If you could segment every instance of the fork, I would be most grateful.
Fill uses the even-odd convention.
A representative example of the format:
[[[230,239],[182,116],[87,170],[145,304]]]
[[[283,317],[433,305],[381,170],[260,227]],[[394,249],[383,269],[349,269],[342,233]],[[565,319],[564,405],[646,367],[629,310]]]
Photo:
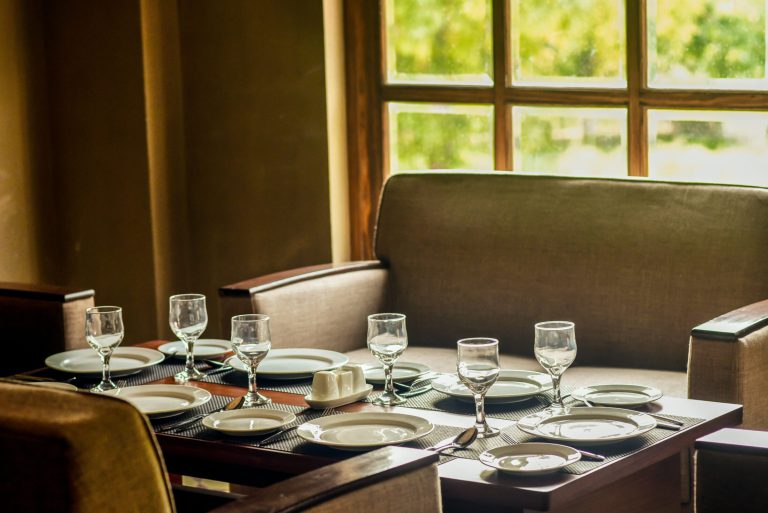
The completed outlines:
[[[573,448],[583,456],[598,461],[605,461],[605,456],[593,453],[576,448]],[[503,432],[501,436],[504,441],[512,445],[515,445],[519,443],[509,435]]]
[[[294,426],[281,429],[256,443],[256,447],[261,447],[280,439],[286,434],[297,429],[301,425],[299,424]],[[322,417],[328,415],[333,412],[333,408],[327,408],[318,413],[316,417]],[[296,417],[309,415],[313,413],[310,407],[296,414]]]
[[[402,392],[408,392],[423,388],[429,386],[433,380],[437,378],[437,373],[431,372],[415,379],[411,384],[398,383],[394,383],[394,386],[400,388]]]

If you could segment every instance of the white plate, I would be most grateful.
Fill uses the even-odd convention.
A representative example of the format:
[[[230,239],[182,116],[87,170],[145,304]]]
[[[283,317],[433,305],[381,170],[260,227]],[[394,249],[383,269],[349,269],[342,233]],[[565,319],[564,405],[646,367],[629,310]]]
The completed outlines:
[[[199,339],[194,343],[193,353],[196,358],[215,358],[223,356],[232,351],[231,346],[231,342],[226,340],[212,339]],[[164,344],[158,347],[159,351],[167,355],[173,354],[175,356],[181,358],[186,356],[186,346],[181,340]]]
[[[619,408],[599,407],[575,407],[561,413],[546,411],[524,417],[518,421],[517,426],[520,430],[533,435],[550,440],[580,444],[596,445],[616,442],[636,437],[656,427],[656,421],[650,416],[644,413]]]
[[[491,449],[480,454],[478,459],[484,464],[506,473],[524,475],[539,475],[554,472],[581,459],[581,453],[575,449],[563,445],[547,443],[522,443],[514,445],[504,446]]]
[[[315,372],[334,369],[346,364],[349,360],[344,354],[333,351],[309,348],[282,348],[270,350],[265,359],[258,365],[258,375],[269,379],[301,379],[310,378]],[[242,372],[247,372],[246,365],[234,356],[226,361],[235,369]]]
[[[498,379],[487,392],[485,399],[488,404],[515,402],[526,400],[540,393],[552,388],[551,377],[547,374],[533,371],[513,370],[501,370]],[[432,383],[432,387],[438,391],[465,401],[473,401],[473,395],[455,373],[436,378]]]
[[[201,421],[205,427],[235,436],[248,436],[272,432],[296,420],[296,416],[292,413],[270,408],[247,408],[241,409],[217,412],[207,416]]]
[[[396,362],[393,369],[393,380],[396,382],[407,382],[415,380],[418,377],[430,371],[430,369],[427,365],[411,362]],[[364,373],[367,381],[374,384],[384,384],[384,371],[382,365],[372,364],[368,364],[364,366]]]
[[[367,384],[361,391],[342,398],[327,400],[319,400],[313,399],[311,394],[305,396],[304,399],[310,407],[318,409],[333,408],[361,400],[369,395],[373,387],[371,384]]]
[[[84,348],[57,353],[46,358],[45,365],[50,368],[70,374],[100,376],[102,369],[101,359],[96,351],[90,348]],[[110,370],[112,376],[123,376],[138,372],[147,367],[152,366],[164,360],[164,354],[151,348],[130,347],[117,347],[110,358]]]
[[[72,391],[78,391],[78,388],[74,385],[68,383],[56,382],[29,382],[28,384],[41,387],[48,388],[53,388]]]
[[[428,421],[418,416],[395,413],[364,412],[326,416],[303,424],[297,429],[297,434],[307,441],[340,449],[351,450],[364,450],[376,447],[405,443],[423,437],[432,431],[435,427]]]
[[[115,396],[131,403],[144,414],[154,418],[160,418],[178,414],[206,403],[211,399],[211,395],[207,390],[187,385],[141,385],[102,392],[105,394]]]
[[[575,399],[581,401],[585,399],[591,403],[606,406],[639,406],[660,399],[664,394],[657,388],[640,385],[624,384],[613,384],[611,385],[595,385],[580,388],[572,392],[571,396]]]

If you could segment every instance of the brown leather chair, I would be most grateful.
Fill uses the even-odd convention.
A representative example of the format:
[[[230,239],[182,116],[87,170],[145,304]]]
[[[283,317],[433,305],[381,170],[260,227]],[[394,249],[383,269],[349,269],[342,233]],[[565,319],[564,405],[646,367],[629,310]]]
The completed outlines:
[[[7,357],[0,359],[0,376],[42,367],[46,356],[66,350],[87,347],[85,339],[85,309],[94,306],[94,291],[76,288],[14,283],[0,283],[0,345],[8,350]]]
[[[102,395],[45,388],[0,380],[0,490],[4,511],[90,513],[95,512],[158,513],[175,511],[174,500],[159,447],[147,419],[127,402]],[[369,513],[440,512],[439,482],[436,465],[438,457],[435,453],[397,447],[381,449],[301,475],[260,490],[257,495],[240,498],[219,494],[214,502],[226,504],[214,510],[219,512],[242,513],[304,511],[317,513],[365,510]],[[212,503],[211,494],[203,495],[198,503]]]
[[[768,432],[737,429],[725,429],[699,439],[696,443],[696,513],[719,513],[723,512],[742,513],[763,513],[768,511],[768,487],[765,480],[768,475]]]
[[[579,350],[575,365],[564,374],[563,386],[625,382],[657,385],[667,395],[744,404],[744,425],[768,428],[768,326],[768,302],[756,305],[741,328],[734,331],[706,324],[691,337],[691,329],[720,315],[768,298],[768,191],[764,188],[665,182],[636,179],[595,179],[505,173],[432,171],[396,174],[388,179],[382,193],[374,241],[376,260],[296,269],[241,282],[220,288],[223,333],[228,333],[229,316],[250,311],[271,315],[274,347],[320,347],[342,351],[358,362],[373,360],[365,347],[366,315],[390,310],[407,314],[409,344],[404,360],[425,362],[442,371],[455,371],[455,340],[473,335],[500,338],[503,367],[541,370],[532,353],[534,323],[546,320],[574,320]],[[745,319],[743,310],[728,317]]]

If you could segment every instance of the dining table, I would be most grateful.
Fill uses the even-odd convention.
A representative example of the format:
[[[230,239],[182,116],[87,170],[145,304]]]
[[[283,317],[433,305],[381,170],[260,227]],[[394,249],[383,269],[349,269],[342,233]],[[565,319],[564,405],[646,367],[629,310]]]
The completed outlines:
[[[579,513],[593,511],[631,512],[680,512],[692,474],[680,470],[688,464],[693,445],[698,438],[741,422],[741,405],[665,396],[645,407],[645,411],[678,420],[684,427],[678,431],[657,429],[638,440],[609,445],[589,446],[588,450],[608,455],[605,462],[583,461],[552,474],[528,476],[510,475],[483,464],[477,457],[482,450],[522,441],[539,441],[516,428],[516,420],[521,416],[508,412],[496,415],[493,404],[487,408],[488,423],[508,435],[477,441],[473,450],[442,453],[438,468],[444,511],[449,512],[485,511],[483,513],[535,511]],[[157,436],[169,473],[173,476],[191,476],[254,487],[261,487],[352,456],[359,453],[309,444],[289,435],[284,440],[259,446],[258,440],[222,435],[197,425],[187,431],[167,432],[160,423],[155,423]],[[321,415],[362,412],[396,412],[422,417],[436,426],[429,439],[412,442],[405,445],[422,449],[443,439],[447,440],[474,423],[474,406],[467,405],[466,411],[438,406],[449,402],[431,401],[415,397],[398,406],[384,407],[367,402],[356,402],[327,411],[309,409],[301,388],[288,385],[260,388],[260,392],[270,398],[274,406],[296,414],[298,423]],[[208,390],[216,400],[206,407],[211,411],[246,393],[246,380],[205,379],[187,384]],[[144,384],[174,384],[173,374],[165,372],[144,377]],[[155,349],[168,341],[152,340],[137,346]],[[523,405],[533,411],[541,405]]]

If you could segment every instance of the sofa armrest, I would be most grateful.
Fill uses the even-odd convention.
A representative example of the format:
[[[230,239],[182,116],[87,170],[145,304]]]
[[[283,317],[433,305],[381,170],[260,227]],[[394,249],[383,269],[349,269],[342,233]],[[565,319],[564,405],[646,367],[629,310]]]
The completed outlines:
[[[436,467],[439,457],[434,452],[398,447],[385,447],[312,471],[273,485],[245,498],[216,509],[215,513],[285,513],[302,511],[324,504],[332,511],[359,511],[362,506],[371,511],[396,511],[440,511],[440,493]]]
[[[221,288],[219,293],[222,316],[222,333],[225,337],[229,334],[231,316],[244,313],[264,313],[271,317],[272,342],[274,347],[313,347],[343,351],[360,348],[365,342],[366,316],[380,311],[384,308],[388,271],[381,261],[360,261],[354,262],[307,267],[268,275]]]
[[[744,404],[743,427],[768,429],[768,379],[768,300],[733,311],[694,328],[691,335],[688,365],[688,394],[690,398],[714,401]]]
[[[768,489],[764,484],[765,476],[768,472],[768,432],[733,429],[724,429],[697,440],[695,444],[696,452],[696,510],[700,513],[728,511],[753,512],[761,512],[768,511]]]

